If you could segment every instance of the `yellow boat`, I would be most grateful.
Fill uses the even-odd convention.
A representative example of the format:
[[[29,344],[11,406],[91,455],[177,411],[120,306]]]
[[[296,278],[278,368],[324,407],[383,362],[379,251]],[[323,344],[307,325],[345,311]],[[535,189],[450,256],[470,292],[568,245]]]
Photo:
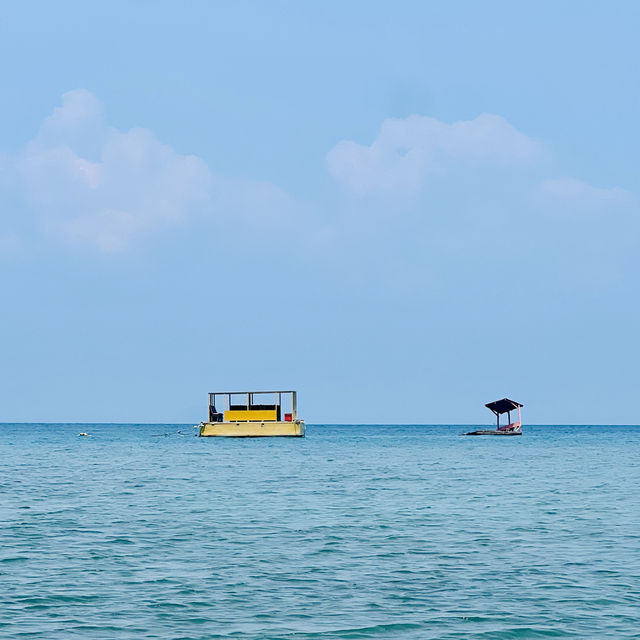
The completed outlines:
[[[305,433],[305,422],[297,418],[297,391],[247,391],[245,392],[217,392],[208,394],[208,421],[199,423],[199,435],[203,437],[213,436],[232,437],[272,437],[276,436],[293,437],[303,437]],[[273,403],[267,402],[272,399]]]

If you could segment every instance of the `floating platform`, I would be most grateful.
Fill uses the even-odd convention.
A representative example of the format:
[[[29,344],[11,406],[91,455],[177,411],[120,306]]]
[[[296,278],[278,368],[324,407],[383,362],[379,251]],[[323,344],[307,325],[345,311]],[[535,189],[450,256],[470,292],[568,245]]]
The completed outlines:
[[[266,422],[213,422],[201,423],[199,427],[199,435],[204,437],[206,436],[233,437],[304,437],[305,433],[305,422],[297,419],[296,421]]]
[[[305,437],[305,422],[297,416],[297,393],[293,391],[271,391],[221,392],[209,393],[208,420],[199,424],[199,436],[206,437]],[[264,400],[272,400],[265,404]],[[218,403],[220,412],[216,407]]]
[[[522,431],[516,431],[494,430],[475,430],[477,431],[468,432],[460,435],[471,436],[491,435],[500,436],[518,436],[522,435]]]

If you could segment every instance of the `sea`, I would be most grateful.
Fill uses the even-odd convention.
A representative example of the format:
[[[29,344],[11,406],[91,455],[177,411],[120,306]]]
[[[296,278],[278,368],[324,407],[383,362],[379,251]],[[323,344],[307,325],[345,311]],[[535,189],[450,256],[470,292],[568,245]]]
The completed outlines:
[[[249,639],[474,639],[491,640],[550,638],[640,639],[640,426],[525,426],[523,437],[460,437],[466,426],[382,425],[308,425],[306,438],[227,439],[197,437],[193,425],[95,424],[0,424],[0,636],[1,640],[144,639],[178,640]]]

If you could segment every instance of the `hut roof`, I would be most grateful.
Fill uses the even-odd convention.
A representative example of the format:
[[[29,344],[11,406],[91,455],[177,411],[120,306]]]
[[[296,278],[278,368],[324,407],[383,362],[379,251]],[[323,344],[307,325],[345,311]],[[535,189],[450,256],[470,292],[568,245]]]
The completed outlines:
[[[504,398],[484,405],[489,409],[496,415],[503,414],[516,409],[523,406],[523,405],[517,402],[507,398]]]

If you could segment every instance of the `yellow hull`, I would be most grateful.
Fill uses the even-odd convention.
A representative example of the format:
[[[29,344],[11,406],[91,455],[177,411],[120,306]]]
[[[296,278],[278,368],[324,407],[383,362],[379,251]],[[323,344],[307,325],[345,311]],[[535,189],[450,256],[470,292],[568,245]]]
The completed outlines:
[[[201,423],[199,433],[201,437],[302,437],[305,435],[305,425],[304,421],[298,420],[290,422],[213,422]]]

